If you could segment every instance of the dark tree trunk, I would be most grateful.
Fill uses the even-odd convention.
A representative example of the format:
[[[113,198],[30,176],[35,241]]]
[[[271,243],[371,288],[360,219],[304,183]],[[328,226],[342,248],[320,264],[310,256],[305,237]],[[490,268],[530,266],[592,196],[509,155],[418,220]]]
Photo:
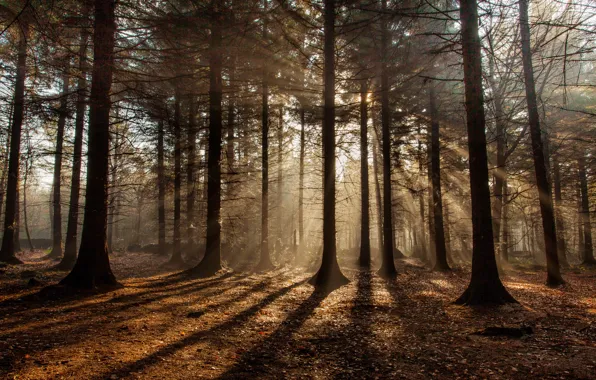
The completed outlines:
[[[508,219],[509,207],[507,178],[505,175],[503,183],[502,206],[502,223],[501,227],[502,231],[502,238],[500,241],[500,249],[501,259],[505,262],[509,262],[509,236]]]
[[[187,224],[187,252],[193,252],[195,247],[195,233],[196,229],[194,225],[195,223],[195,203],[197,191],[196,188],[196,171],[195,167],[196,155],[196,135],[197,131],[196,127],[197,105],[194,96],[190,96],[189,103],[189,116],[187,140],[188,147],[187,164],[187,185],[187,200],[186,204]]]
[[[298,214],[299,238],[299,246],[301,250],[303,249],[304,237],[304,177],[305,155],[305,113],[304,106],[301,105],[300,112],[300,141],[299,184]]]
[[[166,190],[165,179],[164,150],[164,124],[163,120],[158,120],[157,143],[157,173],[158,195],[158,251],[159,255],[166,255],[166,230],[165,207],[165,194]]]
[[[112,286],[118,284],[110,268],[107,244],[106,230],[107,224],[107,198],[110,112],[111,103],[110,96],[114,59],[114,47],[116,26],[114,13],[115,7],[115,0],[95,0],[94,38],[93,36],[94,54],[90,103],[88,147],[88,157],[85,210],[80,251],[72,271],[60,283],[65,285],[80,288],[91,288],[99,286]]]
[[[173,251],[169,263],[175,265],[181,265],[184,263],[181,250],[181,181],[182,177],[181,158],[181,106],[180,101],[181,96],[178,90],[176,90],[174,109],[174,120],[173,124],[174,134],[174,215],[173,244]]]
[[[211,20],[211,28],[209,68],[210,85],[209,92],[209,128],[207,182],[207,216],[206,249],[204,257],[198,265],[191,269],[191,273],[199,277],[207,277],[212,276],[221,269],[221,226],[220,222],[221,202],[221,163],[222,119],[222,16],[217,1],[212,1],[211,6],[212,15]]]
[[[77,94],[75,124],[75,131],[73,151],[73,160],[70,195],[70,204],[68,218],[64,255],[58,267],[67,270],[72,268],[76,260],[80,188],[81,179],[82,152],[87,93],[87,50],[90,33],[86,24],[86,20],[90,13],[90,5],[89,1],[84,1],[82,12],[85,24],[81,26],[80,42],[78,54],[79,66],[79,75],[77,86]]]
[[[578,176],[579,183],[576,189],[577,208],[578,212],[577,227],[577,252],[580,262],[583,261],[584,246],[585,240],[584,241],[583,224],[583,213],[581,183]]]
[[[229,59],[231,63],[229,70],[229,87],[227,117],[227,154],[226,152],[228,168],[230,172],[234,173],[235,167],[235,155],[234,144],[235,136],[234,138],[235,128],[235,113],[234,94],[235,70],[236,60],[234,56]]]
[[[10,143],[10,135],[11,134],[7,133],[6,140],[5,154],[3,158],[3,162],[2,175],[0,178],[0,218],[3,210],[4,202],[5,190],[7,175],[9,159]],[[9,114],[12,115],[12,104]],[[11,128],[9,125],[8,132]]]
[[[336,173],[335,168],[335,63],[335,0],[324,0],[324,101],[322,139],[323,151],[323,245],[322,262],[319,270],[310,281],[319,291],[330,292],[350,281],[343,275],[337,262],[336,247],[335,212],[335,177]]]
[[[389,100],[389,80],[387,66],[388,55],[387,52],[389,40],[386,17],[382,15],[381,24],[382,35],[381,38],[381,113],[382,135],[383,181],[383,250],[381,267],[378,273],[383,277],[388,278],[392,278],[396,276],[397,272],[394,262],[393,250],[392,211],[392,195],[391,172],[391,146],[390,123],[391,118]],[[382,12],[385,13],[387,6],[387,0],[382,0]]]
[[[278,153],[277,162],[278,166],[277,177],[277,222],[279,226],[278,229],[278,242],[282,245],[284,233],[283,222],[283,108],[284,107],[280,106],[279,115],[279,123],[277,132],[278,148]],[[279,258],[282,248],[281,246],[277,248],[281,251],[276,253]]]
[[[261,249],[260,260],[256,267],[260,270],[268,270],[273,268],[269,251],[269,157],[268,153],[269,143],[269,98],[268,75],[267,63],[263,64],[262,89],[262,183],[261,206]],[[263,41],[268,41],[267,23],[265,18],[263,24]],[[264,13],[267,13],[268,0],[264,0]]]
[[[472,274],[470,284],[463,294],[456,300],[457,304],[468,305],[491,304],[502,304],[516,301],[507,291],[500,280],[496,262],[493,236],[489,187],[488,182],[488,162],[486,144],[484,102],[482,83],[481,52],[481,45],[478,33],[478,17],[476,0],[460,0],[460,11],[466,108],[472,212],[473,240]]]
[[[14,248],[15,252],[21,252],[20,237],[20,225],[21,227],[20,218],[20,201],[21,197],[20,196],[21,192],[20,187],[20,178],[17,178],[17,184],[15,214],[15,220],[14,243]]]
[[[53,218],[52,241],[53,239],[52,249],[48,256],[50,258],[61,258],[63,253],[62,250],[62,224],[61,201],[61,176],[63,148],[64,132],[68,110],[69,76],[68,74],[69,66],[68,62],[65,68],[65,72],[62,79],[63,84],[57,128],[56,146],[53,179],[53,209],[54,211]]]
[[[554,181],[555,203],[555,216],[557,236],[558,250],[559,260],[562,267],[569,267],[566,255],[567,247],[566,249],[565,227],[563,215],[562,194],[561,178],[560,173],[560,166],[557,153],[553,157],[553,171]]]
[[[447,260],[447,253],[445,239],[442,203],[440,163],[440,134],[438,116],[438,111],[436,101],[435,88],[431,83],[430,94],[431,139],[431,168],[434,227],[435,249],[436,260],[434,270],[439,271],[446,271],[450,270]]]
[[[528,17],[528,0],[519,0],[520,18],[520,28],[522,48],[522,57],[528,114],[536,179],[539,197],[547,265],[547,286],[557,286],[565,283],[560,274],[559,261],[557,251],[557,240],[551,189],[548,177],[547,165],[544,153],[540,127],[532,63],[532,54],[530,44],[530,31]]]
[[[6,194],[6,203],[3,238],[0,253],[0,261],[10,263],[17,264],[22,262],[15,255],[15,235],[19,238],[15,231],[18,227],[16,216],[18,212],[18,186],[20,159],[21,132],[23,120],[24,108],[24,99],[26,72],[27,46],[28,34],[28,25],[19,21],[20,33],[18,48],[17,69],[14,94],[14,103],[11,126],[11,143]]]
[[[361,212],[360,245],[359,266],[366,268],[370,268],[371,261],[370,244],[369,190],[368,157],[368,109],[367,100],[368,92],[367,79],[361,80],[360,95],[360,156],[361,166]]]
[[[583,249],[581,257],[582,259],[582,264],[587,265],[596,265],[596,260],[593,253],[593,247],[590,214],[589,204],[588,185],[585,164],[585,158],[582,152],[578,161],[581,197],[581,214],[583,230]]]
[[[376,127],[374,121],[376,120],[373,116],[373,128],[375,135],[372,148],[373,152],[373,165],[375,184],[376,213],[377,229],[378,251],[382,255],[383,245],[382,212],[382,201],[380,185],[380,181],[378,152],[379,148],[378,139],[378,135],[376,131]]]

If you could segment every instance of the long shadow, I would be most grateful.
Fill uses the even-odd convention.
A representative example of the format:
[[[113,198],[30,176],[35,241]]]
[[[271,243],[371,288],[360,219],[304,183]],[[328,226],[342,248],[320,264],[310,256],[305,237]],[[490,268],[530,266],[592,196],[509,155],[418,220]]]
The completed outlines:
[[[241,312],[232,318],[209,329],[200,331],[187,336],[174,343],[163,347],[151,354],[134,362],[125,365],[110,372],[101,374],[94,378],[101,379],[126,376],[133,371],[138,372],[156,363],[156,361],[172,355],[185,347],[199,342],[203,339],[211,334],[222,333],[241,327],[263,308],[272,303],[278,298],[306,282],[306,280],[302,280],[280,289],[268,295],[256,304]]]
[[[314,291],[299,307],[289,314],[287,318],[281,323],[281,326],[277,329],[254,348],[244,353],[234,366],[218,377],[220,379],[236,379],[257,378],[267,375],[276,375],[270,373],[269,367],[275,365],[282,366],[283,364],[279,363],[280,353],[287,352],[287,346],[292,340],[292,336],[304,323],[325,298],[326,293]]]
[[[0,302],[0,310],[7,310],[7,307],[14,306],[20,306],[24,307],[16,312],[30,312],[40,308],[49,307],[59,307],[65,304],[92,298],[115,291],[109,289],[89,291],[74,291],[56,286],[50,286],[41,289],[37,292],[17,299],[10,299]],[[119,297],[122,302],[130,302],[134,303],[134,299],[141,299],[143,295],[152,294],[160,294],[166,292],[171,292],[184,289],[188,289],[192,292],[222,281],[234,275],[230,273],[225,274],[225,275],[206,280],[200,280],[187,283],[171,288],[161,289],[159,291],[149,290],[121,296],[105,300],[104,303],[111,302],[118,302]],[[62,312],[74,312],[80,309],[89,307],[84,304],[62,310]],[[155,296],[152,300],[156,300],[164,297]],[[1,316],[5,317],[11,314],[0,313]],[[247,276],[245,275],[239,277],[242,278]]]

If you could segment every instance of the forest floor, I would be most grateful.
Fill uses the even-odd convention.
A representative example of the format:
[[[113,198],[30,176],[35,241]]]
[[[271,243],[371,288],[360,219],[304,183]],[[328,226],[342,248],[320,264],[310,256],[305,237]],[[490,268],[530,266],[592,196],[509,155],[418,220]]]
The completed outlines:
[[[399,276],[394,282],[387,282],[371,272],[343,269],[352,282],[326,296],[315,293],[306,281],[310,276],[303,271],[282,269],[266,273],[225,273],[210,279],[192,279],[158,269],[162,258],[142,253],[118,253],[111,258],[115,274],[125,287],[108,292],[72,294],[66,298],[41,289],[58,281],[65,274],[51,269],[51,263],[41,258],[41,252],[19,254],[28,265],[4,267],[0,276],[0,378],[37,379],[77,378],[88,379],[153,378],[158,379],[227,378],[480,378],[596,378],[596,272],[578,268],[564,273],[568,285],[558,289],[549,289],[543,285],[545,276],[542,271],[515,269],[503,277],[506,286],[521,304],[492,308],[470,308],[452,305],[468,284],[469,272],[462,269],[447,273],[433,273],[412,259],[397,261]],[[478,335],[489,327],[523,327],[519,337]],[[34,275],[42,284],[27,284]]]

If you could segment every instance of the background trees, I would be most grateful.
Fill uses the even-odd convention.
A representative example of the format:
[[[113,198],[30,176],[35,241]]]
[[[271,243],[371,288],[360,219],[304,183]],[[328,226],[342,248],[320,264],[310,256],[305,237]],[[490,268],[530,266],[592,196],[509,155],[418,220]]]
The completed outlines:
[[[474,2],[464,2],[459,15],[455,4],[406,4],[394,1],[315,1],[307,2],[178,0],[152,3],[132,1],[118,5],[114,15],[114,50],[101,57],[112,63],[112,75],[87,68],[101,47],[88,37],[98,29],[94,3],[57,1],[52,8],[34,1],[2,7],[2,24],[7,28],[1,51],[3,77],[0,118],[6,127],[2,135],[2,175],[0,186],[5,194],[2,261],[16,262],[13,245],[18,210],[28,211],[27,225],[33,241],[54,235],[54,253],[61,251],[61,230],[67,230],[61,268],[70,269],[76,258],[79,197],[85,193],[85,210],[98,219],[86,218],[80,249],[108,258],[101,250],[103,210],[103,164],[107,161],[106,237],[113,251],[144,250],[169,255],[177,265],[192,267],[191,273],[207,277],[227,266],[242,268],[260,263],[262,270],[287,263],[320,270],[316,283],[345,282],[339,268],[357,262],[381,269],[382,276],[396,275],[394,260],[404,254],[441,269],[472,263],[473,279],[489,278],[496,298],[482,294],[479,299],[509,300],[497,279],[497,267],[524,264],[548,265],[549,283],[560,284],[556,261],[569,264],[590,263],[594,200],[593,53],[594,11],[580,0],[558,5],[532,0],[526,9],[506,0],[489,4],[474,18]],[[26,189],[19,185],[21,129],[31,132],[30,168]],[[87,80],[102,82],[102,94],[88,100]],[[29,11],[47,10],[46,17],[30,18]],[[101,172],[81,172],[84,161]],[[463,303],[476,303],[476,296],[464,296]],[[102,130],[109,124],[107,149]],[[99,128],[95,118],[99,108],[102,120]],[[86,104],[93,108],[85,117]]]

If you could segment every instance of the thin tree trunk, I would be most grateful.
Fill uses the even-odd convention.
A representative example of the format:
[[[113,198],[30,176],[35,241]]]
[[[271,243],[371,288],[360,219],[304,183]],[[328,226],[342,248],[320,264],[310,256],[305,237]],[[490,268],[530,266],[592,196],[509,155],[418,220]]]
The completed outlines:
[[[209,68],[210,85],[209,92],[209,132],[208,163],[207,174],[208,178],[207,189],[207,216],[206,249],[204,257],[198,265],[190,270],[194,275],[200,277],[206,277],[211,276],[221,269],[221,226],[220,222],[221,204],[221,158],[222,124],[222,17],[218,1],[212,0],[211,5],[212,16],[211,21],[211,28]]]
[[[187,252],[193,252],[195,248],[195,218],[196,184],[196,132],[197,134],[196,126],[197,106],[195,96],[190,96],[189,103],[189,116],[187,140],[188,147],[187,164],[187,200],[186,204],[187,224]]]
[[[166,255],[166,230],[165,207],[165,191],[166,193],[165,178],[164,151],[164,124],[163,120],[158,120],[157,145],[157,171],[158,193],[158,255]]]
[[[585,157],[582,152],[578,161],[580,185],[581,197],[581,211],[583,230],[583,243],[582,264],[587,265],[596,265],[596,260],[593,251],[592,232],[590,215],[588,187],[585,164]]]
[[[174,110],[174,149],[174,218],[173,241],[173,252],[169,264],[182,265],[184,262],[182,258],[181,245],[181,180],[182,176],[181,161],[181,103],[179,90],[176,90]]]
[[[467,124],[472,212],[473,240],[472,274],[470,284],[463,294],[456,300],[457,304],[467,305],[490,304],[502,304],[516,301],[507,291],[500,280],[496,262],[494,246],[490,199],[490,190],[488,184],[488,161],[486,145],[484,101],[482,83],[481,46],[478,30],[477,0],[460,0],[460,12],[462,43]]]
[[[320,269],[310,281],[318,289],[324,292],[330,292],[350,281],[341,273],[336,254],[335,203],[335,194],[336,190],[335,181],[336,170],[335,165],[335,56],[335,0],[324,0],[324,98],[322,135],[323,157],[323,246],[322,261]]]
[[[85,211],[80,250],[75,264],[71,272],[62,280],[61,284],[79,288],[92,288],[98,286],[112,286],[118,284],[111,270],[108,255],[106,230],[107,224],[107,200],[109,141],[110,111],[111,105],[110,96],[114,59],[114,48],[116,27],[115,20],[115,0],[95,0],[94,36],[93,40],[94,54],[90,107],[88,147],[88,159],[86,188]]]
[[[260,270],[270,270],[273,266],[270,256],[269,249],[269,157],[268,153],[269,143],[269,88],[268,83],[269,77],[267,63],[263,64],[262,85],[262,179],[261,210],[261,253],[259,262],[256,267]],[[263,41],[267,42],[268,38],[266,16],[263,23]],[[265,15],[268,7],[268,0],[264,0],[263,4],[264,10]]]
[[[389,80],[387,66],[388,55],[387,53],[389,40],[386,16],[382,16],[381,21],[381,28],[382,32],[381,41],[381,115],[382,137],[383,177],[383,250],[381,267],[378,273],[383,277],[388,278],[392,278],[396,276],[397,272],[394,262],[393,250],[392,225],[392,194],[391,171],[391,145],[390,124],[391,118],[389,100]],[[382,12],[385,13],[387,9],[387,0],[382,0]]]
[[[9,161],[7,186],[6,195],[6,203],[3,238],[0,253],[0,261],[8,263],[17,264],[22,263],[15,255],[15,235],[15,231],[18,227],[16,217],[18,206],[18,187],[21,135],[24,111],[24,98],[25,88],[28,30],[28,24],[19,21],[18,26],[20,29],[20,37],[18,45],[17,70],[14,94],[14,103],[11,127],[11,145]]]
[[[62,250],[62,224],[61,201],[61,176],[64,132],[68,110],[69,77],[69,63],[66,63],[65,72],[62,79],[62,93],[60,103],[59,117],[57,127],[56,146],[53,179],[53,230],[52,234],[53,240],[52,249],[48,256],[50,258],[61,258],[63,253]]]
[[[431,127],[431,168],[432,190],[434,225],[435,250],[436,260],[434,270],[441,271],[445,271],[450,270],[447,260],[447,253],[445,241],[441,187],[440,162],[440,134],[435,89],[431,83],[430,92],[430,105]]]
[[[375,137],[373,143],[372,150],[373,148],[373,164],[375,183],[376,214],[377,226],[377,232],[378,248],[379,254],[382,254],[383,246],[382,211],[382,201],[380,185],[380,180],[379,167],[380,165],[378,157],[379,144],[378,143],[378,135],[376,131],[376,127],[374,121],[376,120],[373,116],[373,129],[375,133]]]
[[[560,274],[559,261],[557,251],[557,240],[551,189],[548,177],[547,164],[543,148],[538,111],[532,63],[532,54],[530,44],[530,33],[528,17],[528,0],[519,0],[520,28],[522,48],[522,56],[528,113],[534,163],[542,220],[547,266],[547,286],[557,286],[565,283]]]
[[[299,176],[299,187],[298,212],[299,240],[299,246],[302,252],[304,240],[304,177],[305,155],[305,112],[304,107],[305,106],[301,105],[300,112],[300,141]]]
[[[367,79],[361,79],[360,90],[360,151],[361,195],[361,217],[360,240],[360,245],[359,266],[366,268],[370,268],[371,261],[370,244],[370,228],[369,205],[369,185],[368,162],[368,107],[367,100],[368,92]]]
[[[560,170],[560,166],[557,153],[553,157],[554,193],[555,191],[555,216],[557,236],[559,261],[560,261],[562,267],[569,267],[566,255],[567,247],[566,249],[565,228],[564,219],[563,215],[562,192]]]
[[[277,132],[278,148],[278,153],[277,162],[278,166],[277,177],[277,212],[278,234],[278,241],[281,245],[283,241],[284,232],[283,223],[283,154],[283,106],[280,106],[279,113],[279,123]],[[280,252],[275,253],[279,256],[283,247],[279,246]]]
[[[509,237],[508,216],[509,210],[508,191],[507,179],[506,175],[503,182],[502,205],[502,213],[501,217],[502,221],[501,225],[502,233],[502,238],[500,242],[501,246],[500,248],[501,258],[504,262],[509,262]]]
[[[82,158],[82,152],[85,116],[87,96],[87,50],[90,33],[86,25],[81,26],[80,42],[78,54],[79,64],[79,75],[77,86],[77,94],[75,124],[75,131],[73,153],[73,160],[70,195],[70,205],[68,217],[64,255],[58,267],[67,270],[72,268],[76,260],[77,248],[78,221]],[[82,12],[84,20],[91,13],[89,1],[84,1]]]

